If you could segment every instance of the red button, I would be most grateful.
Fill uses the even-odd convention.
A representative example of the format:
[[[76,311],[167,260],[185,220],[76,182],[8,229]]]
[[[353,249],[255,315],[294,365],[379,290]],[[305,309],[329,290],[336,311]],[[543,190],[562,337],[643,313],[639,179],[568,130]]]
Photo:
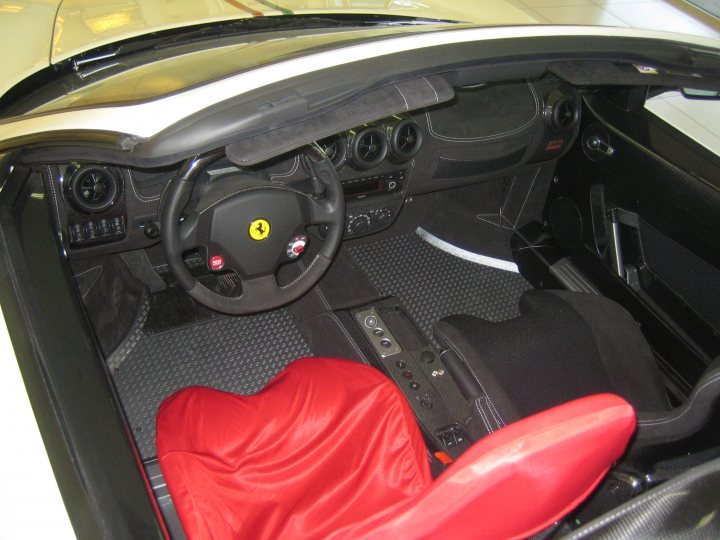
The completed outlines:
[[[304,243],[299,242],[294,245],[293,246],[292,251],[296,254],[300,254],[304,251],[305,247]]]
[[[222,270],[225,264],[224,258],[220,255],[216,255],[209,258],[209,265],[210,269],[217,271]]]

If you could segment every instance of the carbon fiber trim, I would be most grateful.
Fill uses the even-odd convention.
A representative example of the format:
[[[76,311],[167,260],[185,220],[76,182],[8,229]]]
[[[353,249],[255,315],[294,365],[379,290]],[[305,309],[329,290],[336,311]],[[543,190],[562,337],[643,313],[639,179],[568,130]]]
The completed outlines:
[[[145,460],[155,456],[155,415],[162,400],[176,391],[187,386],[201,385],[242,394],[252,394],[260,389],[292,360],[313,354],[289,314],[282,309],[258,315],[222,318],[174,331],[149,336],[143,332],[131,332],[127,348],[121,344],[124,357],[118,362],[116,358],[111,367],[115,384],[141,457]]]

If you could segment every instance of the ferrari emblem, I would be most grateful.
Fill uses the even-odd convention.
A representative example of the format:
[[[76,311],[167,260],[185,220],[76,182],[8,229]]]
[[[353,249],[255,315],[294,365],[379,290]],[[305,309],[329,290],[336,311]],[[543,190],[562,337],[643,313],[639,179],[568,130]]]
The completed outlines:
[[[252,239],[257,241],[261,241],[265,239],[269,236],[271,228],[269,222],[264,219],[260,218],[253,221],[250,225],[248,230],[249,234]]]

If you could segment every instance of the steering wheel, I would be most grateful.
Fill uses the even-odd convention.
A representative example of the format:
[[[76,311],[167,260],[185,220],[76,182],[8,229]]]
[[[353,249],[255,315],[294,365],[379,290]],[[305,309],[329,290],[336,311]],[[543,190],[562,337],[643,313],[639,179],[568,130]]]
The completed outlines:
[[[191,213],[180,219],[192,192],[195,180],[206,166],[224,154],[217,152],[196,157],[187,161],[179,173],[170,182],[160,204],[162,245],[171,271],[188,294],[200,303],[214,310],[230,314],[247,314],[275,308],[295,300],[310,289],[320,278],[329,266],[341,242],[344,226],[344,199],[341,183],[332,164],[318,145],[304,148],[301,157],[313,187],[312,195],[247,173],[232,174],[222,178],[205,193]],[[241,280],[242,294],[236,297],[225,296],[212,291],[193,276],[183,261],[181,254],[198,246],[205,255],[210,270],[233,270]],[[323,225],[327,229],[321,248],[299,276],[288,284],[278,285],[277,272],[281,265],[298,258],[303,253],[307,237],[306,228],[311,225]]]

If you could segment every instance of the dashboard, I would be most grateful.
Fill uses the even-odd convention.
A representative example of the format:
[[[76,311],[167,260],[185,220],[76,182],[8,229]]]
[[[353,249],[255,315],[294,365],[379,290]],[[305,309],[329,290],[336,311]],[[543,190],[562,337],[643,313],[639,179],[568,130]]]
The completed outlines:
[[[197,180],[193,197],[198,199],[211,184],[229,173],[249,175],[307,190],[308,176],[301,163],[298,143],[312,137],[331,159],[342,182],[346,201],[345,238],[352,238],[384,230],[393,223],[408,198],[414,195],[512,176],[531,176],[538,166],[561,157],[577,136],[581,106],[579,91],[553,75],[538,79],[455,87],[448,85],[441,103],[442,86],[423,77],[436,96],[422,107],[411,108],[411,89],[395,85],[403,111],[380,116],[379,111],[387,111],[366,96],[329,115],[275,130],[268,135],[251,137],[226,148],[226,156],[208,166]],[[165,189],[182,164],[147,169],[90,161],[49,164],[44,167],[59,230],[70,257],[79,258],[148,247],[159,242],[159,206]],[[343,123],[365,117],[369,120],[338,129]]]

